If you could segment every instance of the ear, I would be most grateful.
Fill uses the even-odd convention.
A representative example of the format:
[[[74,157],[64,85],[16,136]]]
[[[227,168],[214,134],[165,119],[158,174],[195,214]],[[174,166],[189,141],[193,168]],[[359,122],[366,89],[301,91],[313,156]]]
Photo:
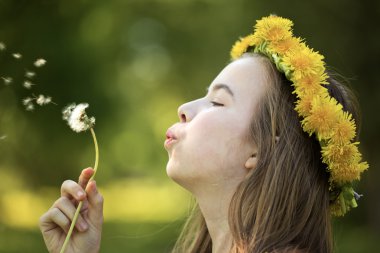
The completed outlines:
[[[245,163],[245,168],[249,170],[255,169],[257,164],[257,154],[255,153],[253,154],[249,157]]]

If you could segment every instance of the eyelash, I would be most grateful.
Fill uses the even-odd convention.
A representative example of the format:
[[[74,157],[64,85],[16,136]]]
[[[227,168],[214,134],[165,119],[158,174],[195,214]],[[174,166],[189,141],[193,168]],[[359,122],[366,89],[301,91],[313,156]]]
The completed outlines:
[[[221,107],[225,105],[217,102],[211,101],[211,104],[214,106],[221,106]]]

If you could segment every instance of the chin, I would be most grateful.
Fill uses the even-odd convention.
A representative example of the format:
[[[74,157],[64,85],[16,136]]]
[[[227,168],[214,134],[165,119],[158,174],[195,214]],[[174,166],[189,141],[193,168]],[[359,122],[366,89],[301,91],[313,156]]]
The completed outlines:
[[[166,172],[169,178],[170,178],[179,185],[187,190],[193,193],[192,189],[197,186],[195,185],[197,181],[195,177],[194,178],[194,173],[187,173],[185,172],[185,168],[183,168],[174,163],[173,161],[169,160],[166,167]]]

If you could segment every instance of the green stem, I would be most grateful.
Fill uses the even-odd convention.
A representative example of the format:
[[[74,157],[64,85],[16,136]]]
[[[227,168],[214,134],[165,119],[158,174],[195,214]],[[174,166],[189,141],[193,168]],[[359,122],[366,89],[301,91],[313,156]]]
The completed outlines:
[[[80,201],[78,205],[71,224],[70,228],[66,237],[63,245],[61,249],[60,253],[64,253],[66,249],[68,243],[72,233],[77,220],[81,209],[83,204],[83,201]],[[94,173],[91,177],[89,181],[93,180],[97,171],[99,159],[99,150],[97,141],[95,133],[93,129],[94,128],[90,128],[91,133],[93,138],[95,149],[95,156]]]

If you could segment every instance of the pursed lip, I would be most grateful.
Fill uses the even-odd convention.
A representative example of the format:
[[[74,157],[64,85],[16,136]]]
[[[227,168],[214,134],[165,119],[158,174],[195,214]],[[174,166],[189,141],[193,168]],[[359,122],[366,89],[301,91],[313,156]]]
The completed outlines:
[[[164,143],[165,148],[168,149],[174,142],[178,141],[176,136],[172,130],[170,129],[168,129],[166,133],[166,139]]]

